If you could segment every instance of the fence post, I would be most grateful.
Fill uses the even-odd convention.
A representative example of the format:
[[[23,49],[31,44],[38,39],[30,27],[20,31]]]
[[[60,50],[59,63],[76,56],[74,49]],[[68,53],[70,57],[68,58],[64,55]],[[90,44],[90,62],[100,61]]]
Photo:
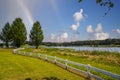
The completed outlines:
[[[18,51],[18,54],[20,54],[20,51]]]
[[[24,54],[25,55],[26,55],[25,51]]]
[[[46,54],[45,56],[45,60],[48,60],[48,56]]]
[[[90,80],[90,64],[88,64],[87,67],[87,71],[88,77],[87,75],[87,80]]]
[[[32,52],[30,52],[30,56],[32,56]]]
[[[13,54],[17,53],[16,52],[16,50],[13,50]]]
[[[68,60],[66,58],[65,63],[66,68],[67,70],[68,62],[67,64]]]
[[[38,57],[42,56],[40,55],[42,54],[38,54]]]
[[[54,62],[56,65],[56,55],[54,58]]]

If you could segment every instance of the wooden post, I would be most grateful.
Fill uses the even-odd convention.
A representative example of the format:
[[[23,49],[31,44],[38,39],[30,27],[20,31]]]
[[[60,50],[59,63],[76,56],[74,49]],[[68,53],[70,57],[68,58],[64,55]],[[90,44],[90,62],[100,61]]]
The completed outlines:
[[[24,51],[24,56],[26,54]]]
[[[16,52],[16,50],[13,50],[13,54],[17,53]]]
[[[38,57],[42,56],[40,55],[42,54],[38,54]]]
[[[54,58],[54,62],[56,65],[56,55]]]
[[[30,56],[32,56],[32,52],[30,52]]]
[[[68,60],[66,58],[65,63],[66,68],[67,70],[68,62],[67,64]]]
[[[45,54],[45,60],[49,59],[48,58],[47,54],[46,56]]]
[[[18,51],[18,54],[20,54],[20,51]]]
[[[87,67],[87,71],[88,77],[87,75],[87,80],[90,80],[90,64],[88,64]]]

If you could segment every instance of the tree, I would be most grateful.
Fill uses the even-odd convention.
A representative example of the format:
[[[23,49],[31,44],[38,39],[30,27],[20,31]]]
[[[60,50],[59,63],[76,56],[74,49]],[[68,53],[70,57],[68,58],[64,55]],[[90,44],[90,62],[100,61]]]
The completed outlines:
[[[11,27],[9,23],[7,22],[3,28],[1,33],[0,34],[0,39],[4,42],[5,42],[6,47],[8,48],[9,47],[9,43],[12,39],[11,32]]]
[[[40,23],[37,21],[33,24],[33,25],[32,29],[31,29],[29,37],[30,37],[30,42],[37,47],[35,48],[38,49],[38,47],[42,42],[42,41],[44,38],[43,31],[42,31]]]
[[[20,47],[23,43],[24,45],[25,40],[27,39],[27,35],[26,37],[27,33],[24,23],[23,23],[21,18],[17,18],[13,21],[12,26],[12,31],[13,41],[13,45],[16,47]]]
[[[96,0],[96,4],[97,4],[103,7],[106,6],[108,7],[108,9],[105,13],[106,16],[110,10],[114,7],[114,3],[110,0]],[[79,0],[77,1],[81,3],[83,1],[84,0]]]

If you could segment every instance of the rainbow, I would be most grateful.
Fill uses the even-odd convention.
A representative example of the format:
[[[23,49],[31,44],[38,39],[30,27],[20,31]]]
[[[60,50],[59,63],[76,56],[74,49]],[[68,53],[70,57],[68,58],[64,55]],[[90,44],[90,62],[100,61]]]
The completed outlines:
[[[24,0],[17,0],[19,5],[20,5],[27,18],[31,25],[32,24],[34,23],[33,17],[29,9]]]
[[[28,20],[31,25],[33,25],[34,21],[33,17],[30,10],[25,1],[26,0],[16,0],[17,2],[20,6],[24,13],[27,20]],[[58,18],[60,16],[59,13],[58,6],[56,5],[56,1],[54,0],[49,0],[50,4],[51,4],[52,8]]]

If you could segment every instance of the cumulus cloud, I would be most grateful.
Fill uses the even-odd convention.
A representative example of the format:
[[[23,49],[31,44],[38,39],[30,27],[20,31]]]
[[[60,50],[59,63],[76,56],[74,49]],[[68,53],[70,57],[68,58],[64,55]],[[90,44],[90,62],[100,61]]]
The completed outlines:
[[[69,33],[65,32],[61,35],[61,39],[67,39],[68,38],[68,34]]]
[[[98,33],[102,32],[102,24],[100,22],[97,26],[96,30],[94,30]]]
[[[120,29],[117,29],[116,31],[119,35],[120,33]]]
[[[56,35],[52,33],[51,32],[51,36],[50,39],[53,40],[54,40]]]
[[[79,26],[80,28],[80,21],[84,19],[83,9],[79,9],[81,10],[79,12],[75,12],[73,16],[75,23],[71,25],[72,32],[73,31],[77,33],[78,31]]]
[[[105,32],[103,32],[102,28],[102,24],[100,23],[96,26],[98,27],[94,30],[93,31],[92,25],[87,26],[86,31],[87,32],[89,33],[90,39],[100,40],[104,40],[109,38],[109,34]]]
[[[96,40],[104,40],[109,38],[109,34],[107,33],[101,32],[99,33],[95,33],[94,35]]]
[[[77,31],[79,27],[79,22],[76,23],[78,24],[73,24],[71,27],[73,31]]]
[[[61,34],[59,38],[59,42],[63,42],[67,41],[68,37],[68,34],[69,33],[65,32]]]
[[[56,35],[52,33],[50,35],[50,42],[63,42],[67,41],[68,37],[68,33],[66,32],[61,33],[60,35]]]
[[[89,33],[93,33],[94,32],[92,28],[92,25],[88,25],[90,26],[87,26],[86,31]]]
[[[80,11],[75,13],[73,16],[76,22],[77,21],[81,21],[83,18],[83,9],[80,9]]]
[[[114,34],[113,33],[114,37],[115,38],[120,38],[120,29],[115,29],[113,30]]]

